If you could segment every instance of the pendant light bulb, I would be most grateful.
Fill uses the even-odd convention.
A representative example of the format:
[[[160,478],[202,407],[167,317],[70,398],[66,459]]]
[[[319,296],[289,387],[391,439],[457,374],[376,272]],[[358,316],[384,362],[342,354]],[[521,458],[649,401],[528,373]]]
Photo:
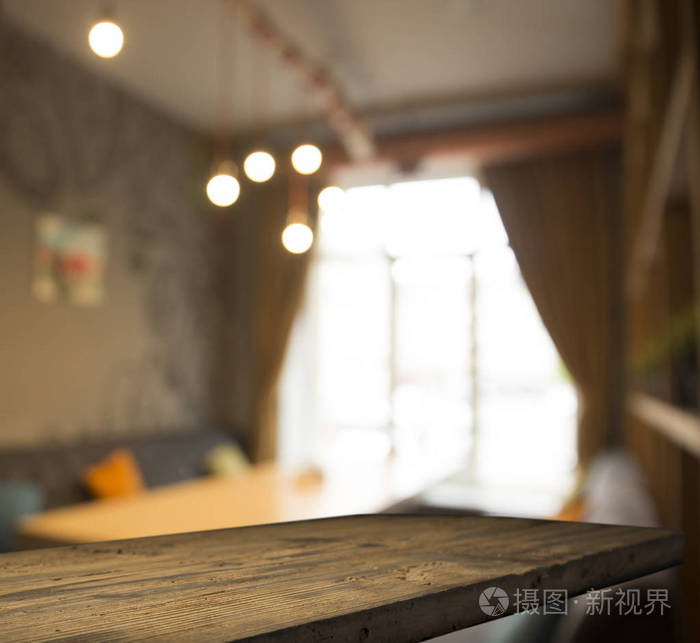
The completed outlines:
[[[295,170],[301,174],[307,175],[312,174],[320,168],[322,161],[322,154],[319,148],[311,144],[302,144],[293,151],[291,158],[292,164]]]
[[[90,47],[95,54],[103,58],[113,58],[121,51],[124,41],[124,36],[120,27],[114,22],[110,20],[103,20],[94,24],[89,32],[88,39]]]
[[[297,208],[293,208],[290,212],[287,218],[287,225],[282,233],[282,244],[287,250],[293,254],[298,255],[305,253],[311,246],[314,240],[314,234],[307,222],[306,212]]]
[[[240,186],[239,182],[235,176],[236,173],[234,164],[230,163],[222,163],[215,174],[209,180],[206,187],[206,192],[209,199],[213,204],[222,207],[227,207],[235,203],[239,196],[240,192]]]
[[[306,223],[300,222],[291,222],[285,228],[282,234],[282,242],[285,248],[292,254],[302,254],[309,250],[313,242],[313,233],[311,229]]]
[[[251,180],[255,182],[264,182],[270,179],[274,174],[276,165],[273,156],[267,152],[263,151],[254,151],[246,157],[243,166],[246,176]]]
[[[342,209],[343,204],[345,197],[345,192],[340,187],[334,186],[329,186],[322,189],[317,198],[318,205],[321,210],[326,213],[333,212],[337,212]]]

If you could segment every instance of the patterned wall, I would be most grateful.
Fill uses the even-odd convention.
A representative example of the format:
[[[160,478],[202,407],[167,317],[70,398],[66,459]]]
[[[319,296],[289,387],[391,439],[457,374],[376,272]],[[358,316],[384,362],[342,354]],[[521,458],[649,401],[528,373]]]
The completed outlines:
[[[220,315],[211,258],[214,251],[212,215],[200,195],[205,160],[203,139],[14,28],[4,24],[0,37],[0,443],[18,443],[68,439],[76,435],[148,431],[199,426],[207,422],[210,407],[213,343]],[[92,217],[103,223],[109,236],[104,305],[94,309],[36,302],[30,294],[34,217],[48,211],[75,218]]]

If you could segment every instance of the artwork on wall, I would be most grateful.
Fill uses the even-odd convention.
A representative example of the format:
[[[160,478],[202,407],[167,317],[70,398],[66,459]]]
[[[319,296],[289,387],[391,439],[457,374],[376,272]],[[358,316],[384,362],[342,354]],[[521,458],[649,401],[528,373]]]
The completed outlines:
[[[38,300],[47,303],[64,301],[80,306],[95,306],[101,303],[104,295],[103,282],[105,264],[106,242],[103,226],[97,222],[68,219],[54,214],[46,214],[38,217],[36,221],[36,245],[34,263],[34,275],[32,290]]]

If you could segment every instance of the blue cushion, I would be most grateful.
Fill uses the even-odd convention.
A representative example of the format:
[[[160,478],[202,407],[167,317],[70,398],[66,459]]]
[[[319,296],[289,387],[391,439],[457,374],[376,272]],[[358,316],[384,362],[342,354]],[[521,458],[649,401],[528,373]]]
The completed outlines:
[[[44,491],[38,484],[30,482],[10,480],[11,481],[0,481],[0,552],[12,550],[14,543],[14,535],[13,531],[14,523],[22,516],[40,511],[44,505]]]

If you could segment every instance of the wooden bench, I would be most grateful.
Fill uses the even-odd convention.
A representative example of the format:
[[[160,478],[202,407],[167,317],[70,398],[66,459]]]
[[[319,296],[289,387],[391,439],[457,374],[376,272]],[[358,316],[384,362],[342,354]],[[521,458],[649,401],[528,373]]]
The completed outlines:
[[[68,546],[0,555],[0,640],[139,640],[151,637],[164,640],[225,641],[253,638],[260,641],[415,641],[474,625],[491,618],[480,605],[480,594],[489,587],[499,587],[510,598],[503,614],[515,612],[514,597],[522,589],[566,589],[569,597],[651,573],[681,563],[683,555],[683,536],[670,530],[506,518],[442,516],[371,515],[354,516]]]

